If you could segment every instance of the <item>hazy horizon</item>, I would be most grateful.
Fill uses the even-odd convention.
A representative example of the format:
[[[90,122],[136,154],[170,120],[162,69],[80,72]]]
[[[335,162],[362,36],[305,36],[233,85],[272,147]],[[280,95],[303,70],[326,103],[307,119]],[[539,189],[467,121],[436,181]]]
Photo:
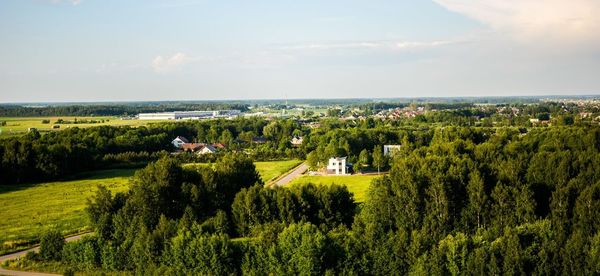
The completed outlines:
[[[318,99],[457,97],[574,96],[600,94],[600,11],[600,2],[585,0],[561,1],[507,0],[358,1],[262,1],[156,0],[142,1],[52,0],[8,0],[0,2],[0,103],[93,102]]]
[[[235,102],[242,103],[265,102],[281,102],[302,103],[312,101],[329,101],[334,102],[338,101],[342,102],[352,100],[358,100],[364,102],[382,102],[399,103],[422,102],[432,102],[430,103],[462,100],[459,102],[472,102],[477,103],[477,100],[486,100],[495,99],[500,100],[505,99],[509,100],[518,99],[600,99],[600,95],[592,94],[569,95],[565,94],[548,94],[544,95],[507,95],[499,96],[495,95],[485,96],[441,96],[421,97],[417,96],[411,97],[379,97],[347,98],[290,98],[286,99],[282,98],[230,99],[220,99],[206,100],[194,99],[139,100],[126,100],[72,101],[40,101],[18,102],[0,102],[0,105],[76,105],[80,104],[84,105],[93,104],[126,104],[149,103],[206,103]]]

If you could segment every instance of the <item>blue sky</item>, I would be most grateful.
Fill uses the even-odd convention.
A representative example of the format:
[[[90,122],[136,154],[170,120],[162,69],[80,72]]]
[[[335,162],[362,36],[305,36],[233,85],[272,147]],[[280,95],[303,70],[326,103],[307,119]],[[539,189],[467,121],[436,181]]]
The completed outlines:
[[[600,94],[600,3],[595,0],[372,0],[302,0],[237,0],[227,1],[205,0],[154,0],[134,1],[98,0],[3,0],[0,6],[0,102],[65,101],[265,99],[269,98],[321,98],[522,95],[567,94]]]

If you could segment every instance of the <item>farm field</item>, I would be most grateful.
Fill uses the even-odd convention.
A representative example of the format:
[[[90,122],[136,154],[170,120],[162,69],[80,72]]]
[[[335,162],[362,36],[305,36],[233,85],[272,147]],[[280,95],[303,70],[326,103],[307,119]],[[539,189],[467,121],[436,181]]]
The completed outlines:
[[[266,161],[254,162],[256,168],[259,173],[265,184],[271,181],[302,163],[303,161],[296,159],[291,160],[275,161]],[[199,167],[208,166],[208,163],[190,163],[182,165],[185,167]]]
[[[134,173],[135,169],[117,169],[113,170],[106,170],[78,175],[84,179],[12,186],[0,185],[0,253],[10,250],[37,239],[39,235],[49,228],[55,228],[67,233],[73,233],[85,230],[88,224],[84,211],[87,200],[96,192],[98,184],[104,185],[114,193],[128,190],[129,179]]]
[[[256,162],[254,163],[265,184],[268,183],[302,163],[303,161],[296,159],[292,159],[294,160],[274,161]]]
[[[354,194],[354,198],[356,202],[364,202],[366,198],[367,191],[372,181],[381,176],[373,175],[359,175],[337,176],[310,176],[304,175],[293,180],[288,184],[289,186],[302,184],[311,183],[318,185],[329,185],[334,184],[345,185],[348,189],[348,190]]]
[[[59,131],[70,127],[77,127],[82,128],[106,125],[119,126],[123,126],[127,125],[132,126],[138,126],[161,121],[155,120],[122,120],[118,117],[114,116],[94,117],[54,116],[56,117],[0,117],[0,122],[5,120],[6,124],[5,126],[0,126],[0,136],[7,136],[26,133],[30,127],[37,128],[40,132],[51,131],[57,131],[51,128],[55,125],[60,125]],[[55,123],[60,119],[65,121],[84,120],[91,120],[100,121],[104,120],[104,122],[94,123],[68,124]],[[42,123],[42,120],[50,120],[47,124]]]

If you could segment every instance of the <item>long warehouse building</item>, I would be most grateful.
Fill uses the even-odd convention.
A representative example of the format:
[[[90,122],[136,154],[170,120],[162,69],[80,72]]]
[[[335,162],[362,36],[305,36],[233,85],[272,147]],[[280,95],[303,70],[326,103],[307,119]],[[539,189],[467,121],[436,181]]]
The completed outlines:
[[[238,116],[242,112],[239,110],[218,110],[214,111],[177,111],[169,112],[147,113],[141,113],[138,115],[138,119],[143,120],[170,120],[193,119],[202,119],[221,118],[234,117]]]

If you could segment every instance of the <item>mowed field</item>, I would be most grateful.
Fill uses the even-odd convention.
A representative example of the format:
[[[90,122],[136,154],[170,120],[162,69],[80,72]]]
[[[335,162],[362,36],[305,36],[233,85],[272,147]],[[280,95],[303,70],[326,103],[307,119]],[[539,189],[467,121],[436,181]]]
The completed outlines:
[[[274,180],[283,174],[289,171],[297,166],[303,162],[303,161],[296,159],[291,160],[277,161],[254,162],[256,168],[259,173],[265,184],[270,182]]]
[[[62,130],[71,127],[77,127],[82,128],[105,125],[120,126],[128,125],[131,126],[136,126],[145,125],[154,122],[160,122],[157,120],[122,120],[118,117],[113,116],[99,117],[84,117],[62,116],[55,117],[0,117],[0,122],[5,121],[7,126],[0,126],[0,136],[7,136],[26,133],[30,127],[36,128],[41,132]],[[59,119],[66,121],[83,120],[91,120],[100,121],[104,120],[104,123],[64,124],[58,124],[54,123]],[[41,120],[50,120],[49,124],[43,124]],[[60,125],[60,129],[51,129],[55,125]]]
[[[77,180],[52,182],[37,184],[12,186],[0,185],[0,252],[8,250],[20,244],[37,239],[41,233],[50,228],[55,228],[67,233],[72,233],[84,230],[88,224],[84,209],[88,198],[94,195],[99,185],[104,185],[114,193],[128,190],[129,184],[129,179],[136,171],[132,169],[116,169],[99,171],[79,176],[86,179]]]
[[[304,175],[293,180],[287,185],[294,185],[312,183],[318,185],[333,185],[331,184],[345,185],[348,189],[348,190],[354,194],[354,198],[356,202],[364,202],[369,187],[373,180],[381,176],[373,175],[359,175],[337,176],[310,176]]]
[[[254,162],[256,169],[259,173],[264,183],[268,183],[272,181],[281,175],[289,171],[299,165],[303,161],[296,159],[291,160],[275,161],[266,161]],[[190,163],[182,165],[185,167],[203,167],[208,166],[213,164],[205,163]]]
[[[82,231],[87,229],[89,224],[84,210],[88,199],[92,197],[97,190],[98,185],[104,185],[114,193],[128,190],[130,177],[135,173],[135,169],[117,169],[113,170],[106,170],[77,175],[78,180],[59,181],[37,184],[15,185],[0,185],[0,253],[11,251],[39,238],[40,234],[51,228],[55,228],[65,233],[73,233]],[[255,162],[258,172],[265,181],[271,180],[290,170],[301,163],[301,160],[286,160],[280,161]],[[184,166],[206,166],[211,165],[206,163],[185,164]]]

